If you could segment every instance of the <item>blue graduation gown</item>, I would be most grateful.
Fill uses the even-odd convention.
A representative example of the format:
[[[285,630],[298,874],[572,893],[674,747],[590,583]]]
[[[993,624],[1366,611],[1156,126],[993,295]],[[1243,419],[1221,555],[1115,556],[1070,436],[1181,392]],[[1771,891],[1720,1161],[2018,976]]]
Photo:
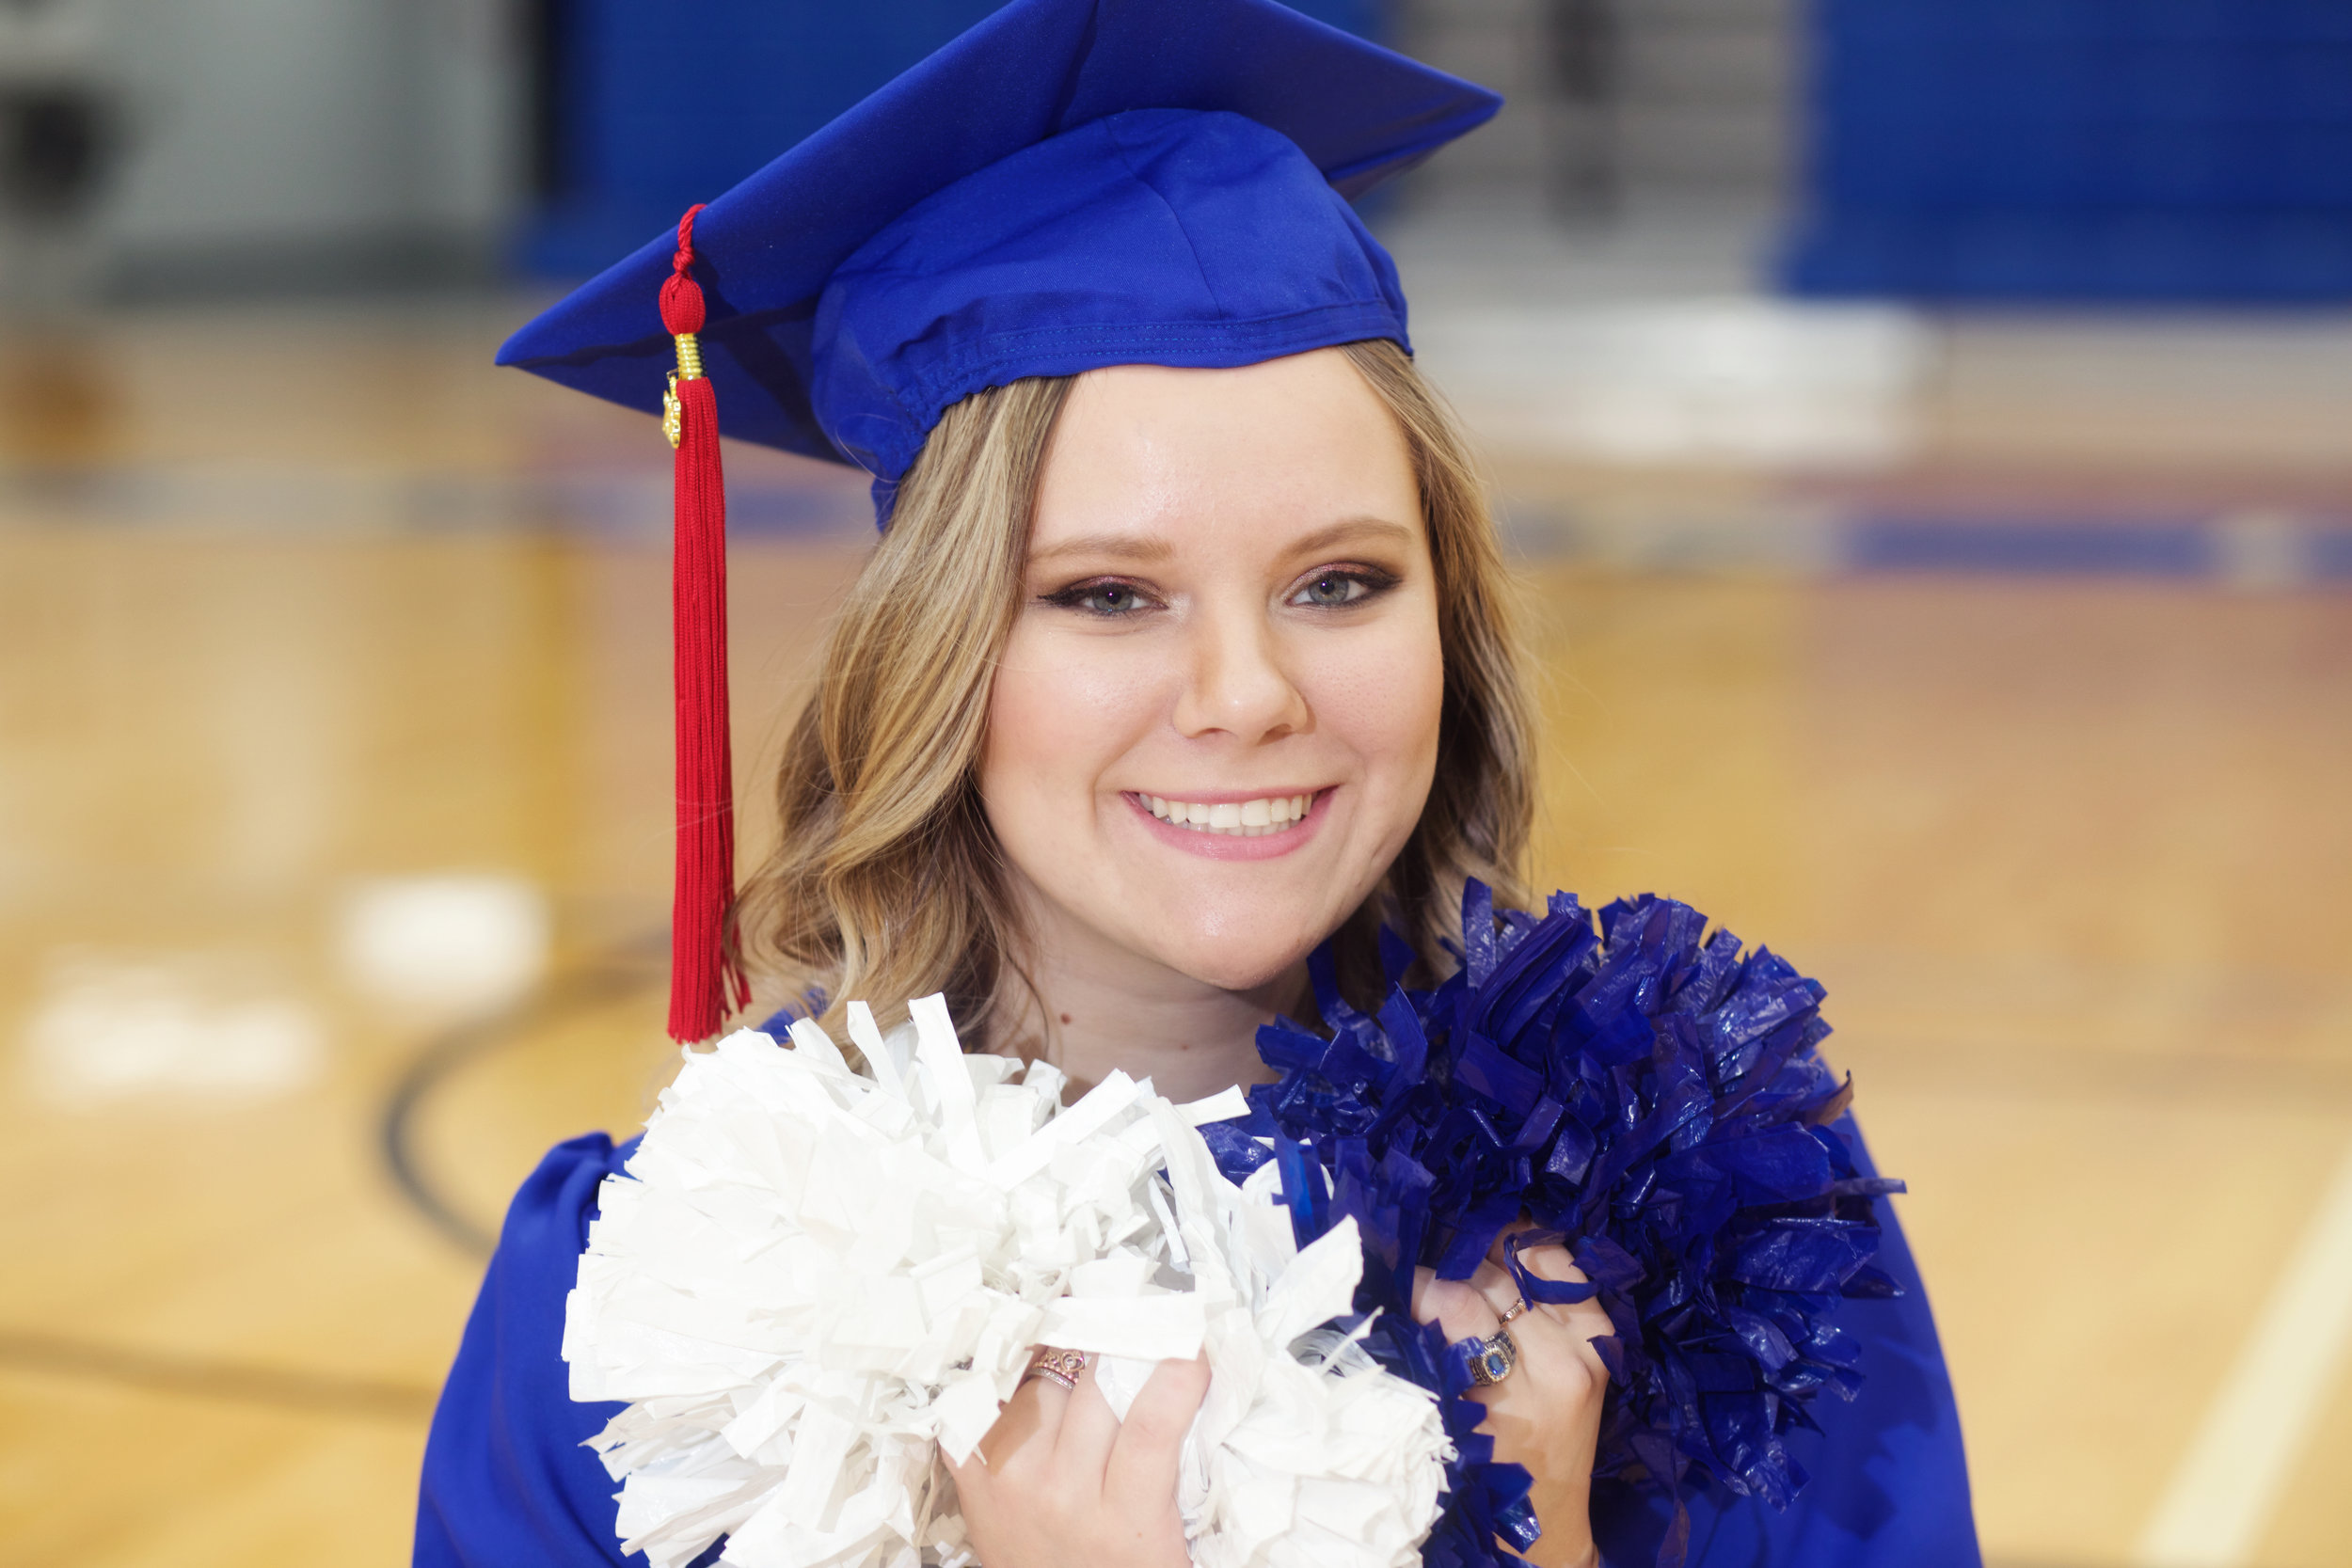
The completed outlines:
[[[434,1418],[423,1465],[414,1558],[417,1568],[642,1568],[644,1558],[623,1559],[615,1534],[617,1488],[584,1444],[621,1406],[570,1402],[560,1351],[565,1305],[603,1178],[620,1168],[633,1148],[598,1133],[573,1139],[551,1149],[516,1195]],[[1885,1236],[1876,1262],[1905,1287],[1902,1298],[1848,1303],[1837,1322],[1864,1343],[1865,1389],[1851,1406],[1826,1400],[1819,1409],[1825,1433],[1797,1434],[1791,1446],[1813,1478],[1785,1514],[1751,1498],[1701,1497],[1692,1502],[1692,1568],[1980,1568],[1958,1418],[1926,1295],[1894,1215],[1882,1209]],[[1649,1568],[1669,1513],[1658,1499],[1603,1487],[1595,1496],[1595,1528],[1604,1558],[1619,1568]]]

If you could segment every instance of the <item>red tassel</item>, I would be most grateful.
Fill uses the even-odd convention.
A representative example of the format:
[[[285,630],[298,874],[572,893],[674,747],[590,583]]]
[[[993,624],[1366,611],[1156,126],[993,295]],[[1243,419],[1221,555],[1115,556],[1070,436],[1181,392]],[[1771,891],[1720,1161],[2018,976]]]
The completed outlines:
[[[728,1012],[748,1003],[748,989],[739,964],[727,949],[727,928],[734,899],[734,835],[728,698],[724,495],[715,397],[702,368],[697,336],[706,322],[702,291],[691,276],[692,230],[699,203],[681,221],[672,277],[664,281],[660,300],[664,326],[677,339],[679,365],[665,409],[664,425],[675,447],[674,608],[676,816],[669,1035],[688,1044],[715,1037]]]

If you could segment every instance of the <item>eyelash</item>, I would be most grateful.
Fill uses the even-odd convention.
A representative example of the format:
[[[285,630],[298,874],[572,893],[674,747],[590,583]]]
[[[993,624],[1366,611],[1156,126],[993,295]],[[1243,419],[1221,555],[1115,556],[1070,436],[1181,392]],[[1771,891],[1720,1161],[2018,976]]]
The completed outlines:
[[[1393,574],[1378,568],[1366,566],[1324,567],[1311,575],[1296,592],[1287,597],[1285,602],[1291,602],[1319,584],[1332,580],[1362,586],[1364,593],[1336,604],[1299,606],[1303,608],[1339,610],[1363,603],[1394,588],[1400,579]]]
[[[1078,610],[1101,619],[1121,618],[1135,612],[1135,605],[1127,609],[1092,609],[1085,601],[1107,591],[1121,591],[1146,605],[1156,605],[1160,602],[1146,590],[1130,579],[1107,577],[1089,578],[1040,596],[1041,602],[1056,608]],[[1395,587],[1399,579],[1392,574],[1373,566],[1326,567],[1308,576],[1297,590],[1284,599],[1288,604],[1317,584],[1333,580],[1360,585],[1365,592],[1336,604],[1301,605],[1296,608],[1340,610],[1361,604]]]
[[[1085,601],[1097,594],[1111,591],[1123,591],[1137,599],[1157,603],[1148,593],[1131,580],[1115,578],[1096,578],[1083,580],[1041,596],[1041,602],[1056,608],[1080,610],[1098,618],[1110,619],[1132,613],[1132,610],[1104,610],[1088,608]]]

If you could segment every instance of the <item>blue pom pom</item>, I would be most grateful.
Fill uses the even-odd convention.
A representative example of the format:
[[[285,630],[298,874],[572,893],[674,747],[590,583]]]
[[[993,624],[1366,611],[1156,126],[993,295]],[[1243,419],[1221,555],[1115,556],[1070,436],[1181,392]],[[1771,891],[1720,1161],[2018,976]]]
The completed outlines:
[[[1542,916],[1494,909],[1489,889],[1472,880],[1465,891],[1460,971],[1432,990],[1400,987],[1410,954],[1386,931],[1381,953],[1391,993],[1371,1017],[1343,1001],[1328,950],[1310,960],[1324,1034],[1283,1020],[1260,1032],[1260,1053],[1281,1076],[1251,1090],[1249,1117],[1203,1130],[1229,1177],[1280,1160],[1284,1198],[1302,1245],[1351,1215],[1368,1254],[1357,1311],[1378,1314],[1365,1345],[1386,1368],[1435,1392],[1454,1447],[1444,1511],[1423,1551],[1424,1568],[1494,1568],[1537,1538],[1525,1470],[1494,1463],[1462,1355],[1409,1313],[1415,1267],[1465,1278],[1522,1215],[1537,1226],[1505,1247],[1513,1275],[1530,1302],[1597,1300],[1619,1332],[1594,1343],[1612,1377],[1595,1474],[1665,1491],[1677,1513],[1659,1561],[1677,1568],[1688,1547],[1687,1494],[1711,1484],[1786,1507],[1806,1480],[1783,1442],[1824,1390],[1850,1401],[1859,1387],[1856,1346],[1827,1321],[1844,1299],[1892,1294],[1892,1280],[1869,1264],[1880,1240],[1872,1200],[1901,1183],[1859,1177],[1836,1121],[1851,1095],[1818,1057],[1823,989],[1763,948],[1749,954],[1689,906],[1645,895],[1587,915],[1572,895],[1555,893]],[[1565,1244],[1591,1285],[1537,1280],[1518,1259],[1521,1246]]]

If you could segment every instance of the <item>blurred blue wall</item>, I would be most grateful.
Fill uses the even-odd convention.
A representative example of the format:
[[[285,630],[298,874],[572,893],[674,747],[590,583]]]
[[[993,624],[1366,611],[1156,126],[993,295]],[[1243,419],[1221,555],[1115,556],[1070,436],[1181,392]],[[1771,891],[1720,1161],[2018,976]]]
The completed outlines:
[[[1799,293],[2021,301],[2308,302],[2352,298],[2352,0],[1814,0],[1804,190],[1784,280]]]
[[[521,260],[529,270],[559,276],[581,276],[606,266],[675,222],[687,206],[723,192],[993,9],[1002,0],[549,0],[543,10],[543,188],[538,211],[526,227]],[[1295,0],[1295,8],[1367,37],[1378,34],[1384,0]]]

